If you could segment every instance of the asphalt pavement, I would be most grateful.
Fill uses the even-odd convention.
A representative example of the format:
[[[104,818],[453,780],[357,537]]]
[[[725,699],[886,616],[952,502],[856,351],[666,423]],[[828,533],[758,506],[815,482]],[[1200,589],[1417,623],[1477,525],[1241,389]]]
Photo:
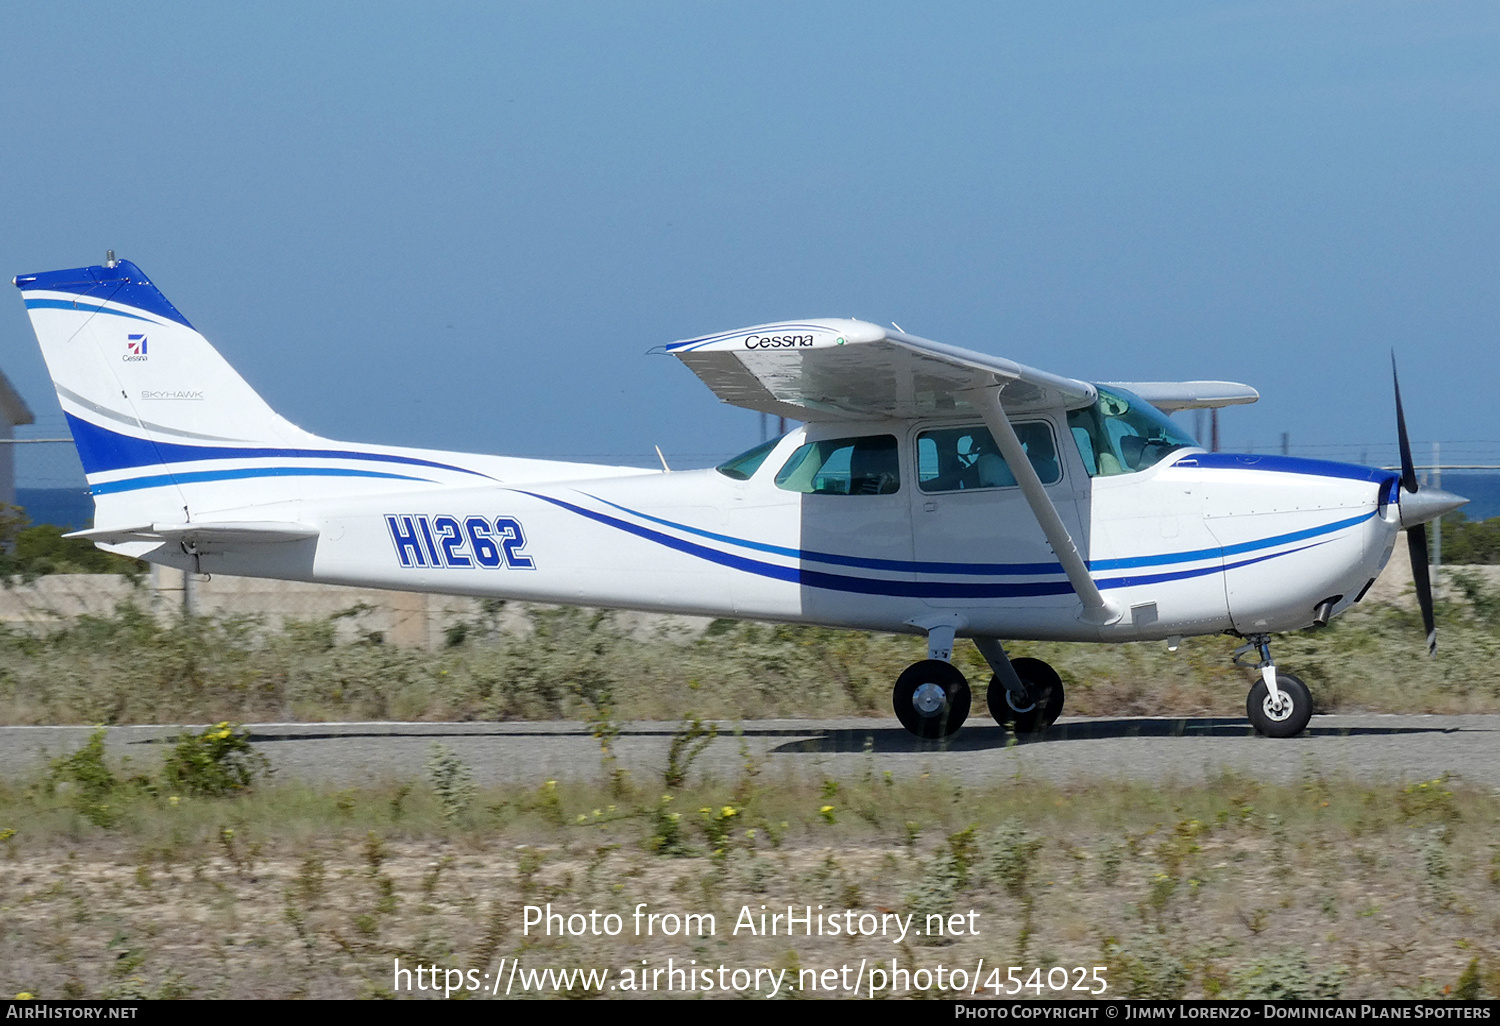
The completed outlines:
[[[843,778],[888,770],[899,776],[933,772],[975,783],[1030,776],[1060,783],[1119,778],[1186,783],[1210,780],[1227,770],[1274,782],[1294,781],[1312,773],[1370,781],[1420,781],[1451,774],[1471,784],[1500,788],[1500,715],[1347,715],[1315,716],[1305,734],[1289,740],[1255,736],[1244,718],[1063,718],[1042,736],[1018,743],[998,727],[976,720],[942,743],[913,739],[893,719],[773,720],[718,724],[718,734],[693,765],[693,772],[732,780],[749,754],[773,773],[785,770]],[[602,778],[605,771],[599,743],[585,723],[552,721],[491,723],[248,723],[254,746],[268,757],[277,779],[346,786],[424,778],[434,743],[445,745],[470,767],[478,784]],[[95,727],[18,726],[0,728],[0,775],[11,781],[43,772],[47,761],[82,746]],[[677,724],[656,722],[623,724],[613,746],[618,763],[640,782],[662,773]],[[108,727],[110,754],[144,770],[154,766],[181,725]]]

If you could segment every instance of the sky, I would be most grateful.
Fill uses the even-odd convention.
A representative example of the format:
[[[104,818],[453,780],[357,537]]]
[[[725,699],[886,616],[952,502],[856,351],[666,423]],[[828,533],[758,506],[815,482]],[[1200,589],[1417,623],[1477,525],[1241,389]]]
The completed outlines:
[[[1262,401],[1223,414],[1223,447],[1271,451],[1285,431],[1295,453],[1395,449],[1389,354],[1399,358],[1405,409],[1417,450],[1495,438],[1500,312],[1500,8],[1491,3],[772,3],[476,3],[8,5],[0,29],[0,88],[9,102],[0,154],[0,267],[5,276],[102,262],[106,248],[135,262],[284,417],[328,438],[459,450],[641,462],[656,444],[677,463],[696,466],[759,441],[760,416],[723,405],[677,360],[646,351],[671,340],[782,319],[853,316],[1085,380],[1229,379],[1254,385]],[[0,304],[0,366],[39,415],[33,438],[64,429],[18,293]]]

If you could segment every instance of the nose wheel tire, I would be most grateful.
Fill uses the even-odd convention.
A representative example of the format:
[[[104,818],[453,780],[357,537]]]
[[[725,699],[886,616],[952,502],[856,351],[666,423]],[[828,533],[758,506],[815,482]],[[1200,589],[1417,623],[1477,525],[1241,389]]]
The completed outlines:
[[[910,666],[899,677],[893,690],[893,706],[898,719],[909,732],[921,738],[934,739],[950,735],[960,728],[969,714],[971,702],[970,688],[963,674],[950,663],[940,660],[924,660]]]
[[[1043,731],[1054,723],[1063,710],[1065,697],[1062,681],[1054,669],[1042,660],[1022,657],[1012,660],[1012,665],[1028,692],[1028,703],[1022,708],[1017,708],[1018,703],[997,676],[992,679],[987,692],[987,700],[991,714],[997,723],[1020,735]]]
[[[1281,699],[1280,703],[1273,702],[1264,680],[1257,680],[1251,689],[1247,701],[1247,714],[1252,725],[1257,732],[1267,737],[1286,738],[1296,736],[1306,728],[1312,713],[1312,700],[1309,690],[1299,678],[1291,674],[1277,673],[1276,680]]]

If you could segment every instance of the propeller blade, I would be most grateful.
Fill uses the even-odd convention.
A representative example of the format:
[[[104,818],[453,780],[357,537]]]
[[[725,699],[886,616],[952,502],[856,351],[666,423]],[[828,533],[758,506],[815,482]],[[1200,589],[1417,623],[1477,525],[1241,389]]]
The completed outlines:
[[[1415,587],[1427,640],[1429,655],[1434,657],[1436,649],[1436,636],[1433,598],[1429,572],[1428,540],[1425,523],[1408,529],[1407,537]]]
[[[1415,497],[1419,489],[1401,399],[1395,356],[1392,350],[1392,370],[1397,419],[1398,438],[1402,468],[1402,490],[1414,500],[1401,503],[1402,522],[1407,525],[1407,538],[1414,583],[1430,656],[1436,656],[1436,638],[1434,607],[1429,568],[1429,550],[1425,522],[1464,502],[1439,490],[1432,496],[1433,502],[1416,502]]]
[[[1411,451],[1401,399],[1394,352],[1392,352],[1392,367],[1397,419],[1398,437],[1402,468],[1402,486],[1405,491],[1413,494],[1418,491],[1418,483]]]

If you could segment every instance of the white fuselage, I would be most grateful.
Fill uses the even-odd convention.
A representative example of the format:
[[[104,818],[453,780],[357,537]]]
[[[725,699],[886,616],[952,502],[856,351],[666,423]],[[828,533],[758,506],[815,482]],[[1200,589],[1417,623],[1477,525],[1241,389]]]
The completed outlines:
[[[900,440],[901,484],[892,494],[806,494],[777,487],[776,471],[804,441],[851,434],[851,425],[808,426],[789,433],[747,481],[711,470],[671,473],[587,471],[604,476],[559,480],[555,470],[536,481],[470,487],[455,483],[334,497],[308,495],[296,501],[194,512],[196,521],[294,521],[318,529],[316,539],[242,548],[201,548],[196,561],[172,545],[127,547],[134,554],[187,569],[349,585],[910,632],[937,613],[957,616],[960,634],[1035,640],[1125,641],[1222,632],[1265,633],[1306,627],[1327,599],[1336,615],[1354,603],[1386,564],[1400,523],[1387,474],[1340,464],[1180,450],[1142,472],[1090,478],[1076,446],[1059,444],[1060,477],[1046,489],[1102,591],[1124,612],[1105,626],[1082,619],[1080,603],[1017,487],[928,493],[918,485],[915,438],[941,421],[862,423],[859,430],[892,434]],[[1060,410],[1046,419],[1061,440],[1070,437]],[[474,457],[434,452],[433,458],[473,464]]]

